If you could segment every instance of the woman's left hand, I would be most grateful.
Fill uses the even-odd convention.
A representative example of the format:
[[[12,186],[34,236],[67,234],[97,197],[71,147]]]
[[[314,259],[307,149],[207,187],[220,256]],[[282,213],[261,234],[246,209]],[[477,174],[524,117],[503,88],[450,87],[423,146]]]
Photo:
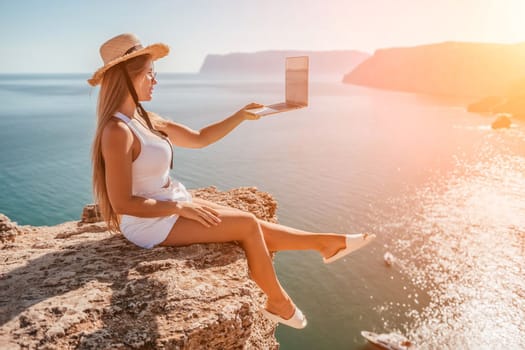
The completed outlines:
[[[240,113],[243,118],[243,120],[256,120],[260,118],[260,116],[250,112],[246,110],[248,109],[256,108],[260,108],[264,107],[264,105],[257,103],[250,103],[237,112],[239,115]]]

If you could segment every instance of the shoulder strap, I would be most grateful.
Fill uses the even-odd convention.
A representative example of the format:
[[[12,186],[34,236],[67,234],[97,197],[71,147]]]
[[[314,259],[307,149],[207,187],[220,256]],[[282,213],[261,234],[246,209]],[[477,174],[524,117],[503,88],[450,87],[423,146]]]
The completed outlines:
[[[125,115],[120,112],[117,111],[114,115],[116,117],[120,119],[126,123],[127,125],[131,120],[131,119]]]
[[[144,137],[140,129],[135,124],[130,121],[134,120],[130,118],[122,113],[117,111],[113,116],[120,119],[124,122],[125,122],[128,127],[139,140],[143,145],[144,143]]]

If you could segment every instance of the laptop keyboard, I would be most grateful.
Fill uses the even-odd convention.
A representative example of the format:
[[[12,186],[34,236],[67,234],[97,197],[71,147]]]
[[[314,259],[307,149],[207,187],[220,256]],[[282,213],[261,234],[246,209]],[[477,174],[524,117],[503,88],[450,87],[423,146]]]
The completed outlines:
[[[294,107],[293,106],[286,103],[278,103],[280,104],[276,104],[268,106],[266,107],[276,110],[288,109],[292,107]]]
[[[272,114],[276,112],[283,111],[292,110],[290,109],[300,108],[300,106],[297,106],[283,102],[284,103],[279,103],[271,105],[265,106],[261,108],[248,109],[248,111],[255,114],[262,115]]]

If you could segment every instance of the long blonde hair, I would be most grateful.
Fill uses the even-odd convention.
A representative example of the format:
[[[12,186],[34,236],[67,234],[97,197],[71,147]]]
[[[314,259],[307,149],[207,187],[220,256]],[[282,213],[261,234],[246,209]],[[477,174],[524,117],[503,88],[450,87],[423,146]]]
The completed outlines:
[[[104,75],[101,85],[99,93],[97,109],[97,124],[92,149],[92,161],[93,171],[92,176],[93,184],[93,193],[96,205],[98,204],[100,211],[110,231],[119,232],[120,218],[111,205],[107,191],[105,171],[105,162],[102,153],[101,144],[102,134],[104,129],[113,116],[123,104],[130,93],[127,83],[124,69],[128,71],[129,78],[133,79],[146,69],[146,65],[151,56],[146,54],[131,59],[125,62],[125,66],[118,65],[107,70]]]

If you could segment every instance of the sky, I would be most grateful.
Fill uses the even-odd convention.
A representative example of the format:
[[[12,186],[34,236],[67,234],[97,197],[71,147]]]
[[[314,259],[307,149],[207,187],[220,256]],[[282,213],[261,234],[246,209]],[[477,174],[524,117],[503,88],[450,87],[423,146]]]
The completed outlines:
[[[135,33],[145,45],[157,42],[167,43],[171,49],[170,55],[156,64],[157,71],[172,72],[198,72],[207,54],[225,54],[233,52],[254,52],[268,50],[357,50],[373,54],[376,49],[391,47],[404,47],[448,41],[507,43],[525,42],[525,27],[521,24],[525,14],[525,0],[259,0],[151,0],[90,0],[86,1],[60,0],[0,0],[0,30],[2,42],[0,54],[0,73],[91,73],[103,64],[98,51],[101,44],[113,36],[127,32]]]

